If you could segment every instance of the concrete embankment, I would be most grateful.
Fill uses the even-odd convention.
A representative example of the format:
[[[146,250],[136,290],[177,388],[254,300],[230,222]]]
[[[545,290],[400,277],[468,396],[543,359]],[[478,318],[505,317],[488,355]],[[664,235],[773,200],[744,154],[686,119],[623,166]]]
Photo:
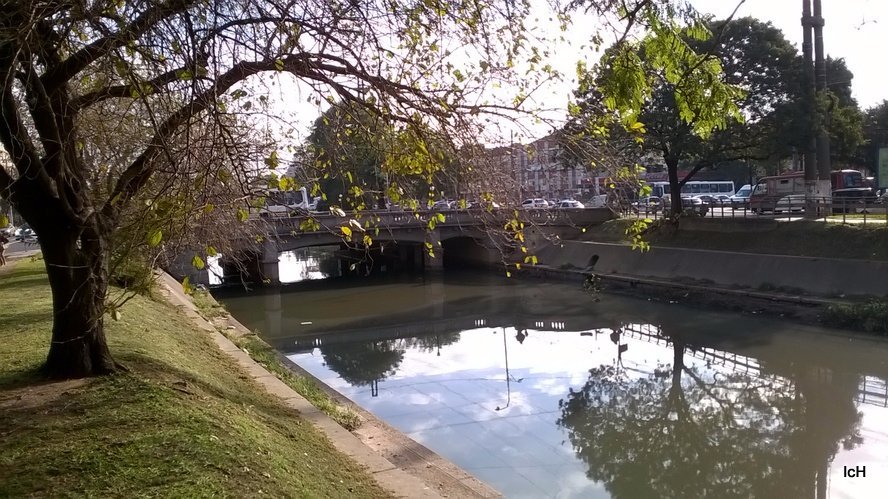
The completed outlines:
[[[564,241],[558,245],[551,245],[539,251],[540,262],[552,268],[590,269],[600,276],[625,276],[701,284],[712,284],[721,288],[746,289],[768,291],[772,290],[823,297],[862,296],[884,296],[888,291],[888,262],[860,260],[802,257],[662,247],[654,247],[645,252],[633,250],[628,245],[579,241]]]

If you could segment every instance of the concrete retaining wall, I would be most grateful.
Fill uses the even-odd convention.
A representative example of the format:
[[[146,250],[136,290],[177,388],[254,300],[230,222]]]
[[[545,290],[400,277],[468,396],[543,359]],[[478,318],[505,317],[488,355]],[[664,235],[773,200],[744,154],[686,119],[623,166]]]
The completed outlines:
[[[594,263],[594,271],[600,274],[615,274],[666,279],[689,279],[712,282],[725,287],[737,286],[755,289],[771,289],[796,290],[819,296],[888,295],[888,262],[787,256],[657,247],[647,252],[634,251],[628,246],[617,244],[573,241],[565,241],[559,246],[551,246],[539,251],[540,262],[557,268],[568,264],[578,268],[586,268]]]

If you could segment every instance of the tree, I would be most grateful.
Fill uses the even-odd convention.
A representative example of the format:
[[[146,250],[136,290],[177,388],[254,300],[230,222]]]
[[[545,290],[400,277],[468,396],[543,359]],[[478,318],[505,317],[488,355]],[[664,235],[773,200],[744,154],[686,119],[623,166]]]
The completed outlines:
[[[520,21],[527,11],[526,3],[511,4],[509,9],[468,4],[447,6],[436,2],[322,2],[149,0],[144,2],[4,2],[0,19],[0,110],[3,120],[0,137],[13,168],[0,168],[0,196],[11,201],[36,232],[42,248],[53,296],[54,318],[51,344],[45,365],[48,375],[63,378],[107,373],[117,368],[105,341],[103,319],[116,234],[147,190],[167,172],[166,182],[195,182],[223,175],[218,162],[204,161],[204,171],[182,171],[178,166],[198,135],[211,129],[215,150],[226,158],[236,176],[246,177],[244,154],[255,156],[258,151],[243,150],[240,138],[227,135],[226,116],[233,113],[272,112],[274,104],[263,94],[254,99],[259,74],[289,75],[312,89],[318,103],[335,95],[346,101],[366,103],[367,111],[401,128],[434,127],[449,140],[478,135],[472,118],[486,107],[469,102],[462,96],[481,91],[492,78],[510,79],[505,57],[519,58]],[[89,153],[98,147],[89,116],[101,108],[105,123],[139,126],[148,133],[127,135],[126,152],[111,134],[101,137],[119,152],[111,165],[101,165]],[[460,71],[441,47],[442,38],[482,55],[483,64]],[[277,155],[273,151],[264,158],[269,169],[277,166]],[[247,201],[229,217],[246,219]],[[140,237],[157,239],[154,232]],[[495,38],[500,45],[484,43]]]
[[[12,165],[0,167],[0,192],[35,230],[42,249],[53,297],[54,322],[45,371],[54,378],[79,377],[112,372],[117,366],[107,346],[104,330],[106,304],[113,254],[119,254],[120,232],[151,198],[147,193],[160,191],[175,211],[199,224],[202,211],[185,202],[187,189],[174,196],[164,186],[222,182],[233,176],[243,188],[241,207],[227,212],[230,219],[248,220],[253,165],[275,169],[279,164],[277,150],[250,146],[232,125],[231,116],[273,115],[282,105],[259,90],[285,77],[304,85],[315,104],[341,102],[359,106],[397,131],[388,167],[405,179],[429,179],[447,165],[439,148],[455,151],[478,142],[484,112],[510,117],[551,71],[540,64],[544,54],[527,35],[523,21],[531,9],[527,0],[488,5],[476,2],[446,3],[436,0],[396,0],[389,2],[270,0],[207,1],[175,0],[56,2],[4,2],[0,15],[0,139]],[[725,109],[720,103],[721,92],[705,92],[706,79],[697,78],[685,102],[716,121]],[[673,11],[646,0],[643,8],[624,18],[631,25],[636,14],[670,40]],[[614,108],[627,113],[638,103],[639,86],[607,84],[602,93],[613,96]],[[660,45],[660,67],[695,59],[688,51],[668,50]],[[125,142],[112,133],[94,133],[96,117],[127,130]],[[516,97],[488,103],[480,97],[495,83]],[[125,237],[157,242],[158,228]],[[99,163],[93,150],[113,150],[111,165]],[[589,1],[603,12],[620,11],[612,1]],[[189,152],[195,143],[213,145],[197,157]],[[392,182],[388,194],[398,194],[398,182]],[[629,72],[636,76],[644,69],[637,65]]]
[[[364,106],[337,103],[324,112],[315,122],[307,141],[307,150],[311,164],[309,170],[316,185],[312,192],[323,194],[334,205],[348,207],[365,204],[372,207],[384,208],[384,194],[387,186],[383,168],[386,156],[389,152],[394,132],[383,120],[369,112]],[[354,192],[362,192],[357,197]]]
[[[791,65],[795,50],[772,25],[747,18],[737,20],[715,21],[697,20],[688,27],[663,40],[646,41],[626,49],[625,41],[607,50],[600,64],[582,76],[576,95],[578,102],[572,110],[573,118],[566,131],[582,139],[606,141],[614,137],[620,142],[632,144],[624,136],[636,137],[638,158],[651,151],[661,154],[666,164],[671,186],[672,207],[675,214],[681,211],[680,187],[701,169],[718,163],[746,157],[760,136],[757,126],[772,108],[790,95],[783,76]],[[617,113],[616,122],[604,123],[593,119],[611,99],[599,90],[608,86],[600,80],[615,79],[612,75],[625,65],[657,68],[646,72],[651,74],[649,92],[635,97],[641,101],[639,113]],[[675,50],[688,54],[678,66],[661,66],[663,52]],[[691,172],[682,179],[678,179],[678,167],[684,161],[692,162]]]
[[[857,156],[858,161],[865,165],[873,165],[877,162],[879,148],[888,147],[888,100],[883,100],[881,104],[875,105],[864,112],[863,125],[864,141],[858,149]],[[885,185],[885,179],[880,179],[880,184]]]
[[[834,59],[829,57],[825,60],[827,75],[827,92],[825,100],[817,103],[826,109],[827,123],[814,123],[815,127],[826,127],[830,135],[831,147],[831,157],[838,162],[855,163],[859,161],[856,155],[857,149],[863,141],[863,115],[851,93],[853,75],[847,67],[843,59]],[[812,132],[807,124],[809,111],[805,98],[804,61],[801,56],[796,56],[791,71],[787,72],[785,77],[789,83],[790,98],[784,102],[776,105],[767,122],[765,141],[756,156],[763,159],[781,160],[806,149]]]

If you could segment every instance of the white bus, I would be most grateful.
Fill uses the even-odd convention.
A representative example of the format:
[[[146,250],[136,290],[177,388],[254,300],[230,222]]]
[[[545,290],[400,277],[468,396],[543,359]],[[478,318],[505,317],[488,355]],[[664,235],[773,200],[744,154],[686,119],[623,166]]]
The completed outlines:
[[[702,194],[731,196],[735,194],[735,186],[733,181],[688,181],[682,188],[681,193],[684,195],[698,195]],[[651,195],[662,198],[670,195],[670,187],[669,182],[649,182],[648,185],[652,186],[652,191]]]

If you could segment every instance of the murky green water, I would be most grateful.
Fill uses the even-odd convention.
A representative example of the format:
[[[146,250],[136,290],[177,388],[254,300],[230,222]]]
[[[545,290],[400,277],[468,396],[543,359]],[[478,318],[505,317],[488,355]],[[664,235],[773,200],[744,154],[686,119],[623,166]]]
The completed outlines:
[[[302,282],[275,293],[238,296],[228,292],[221,297],[233,314],[308,371],[401,431],[502,491],[508,497],[850,497],[883,497],[888,484],[888,343],[780,321],[605,295],[597,302],[573,284],[512,280],[484,274],[459,274],[440,276]],[[866,477],[847,478],[846,467],[866,466]]]

